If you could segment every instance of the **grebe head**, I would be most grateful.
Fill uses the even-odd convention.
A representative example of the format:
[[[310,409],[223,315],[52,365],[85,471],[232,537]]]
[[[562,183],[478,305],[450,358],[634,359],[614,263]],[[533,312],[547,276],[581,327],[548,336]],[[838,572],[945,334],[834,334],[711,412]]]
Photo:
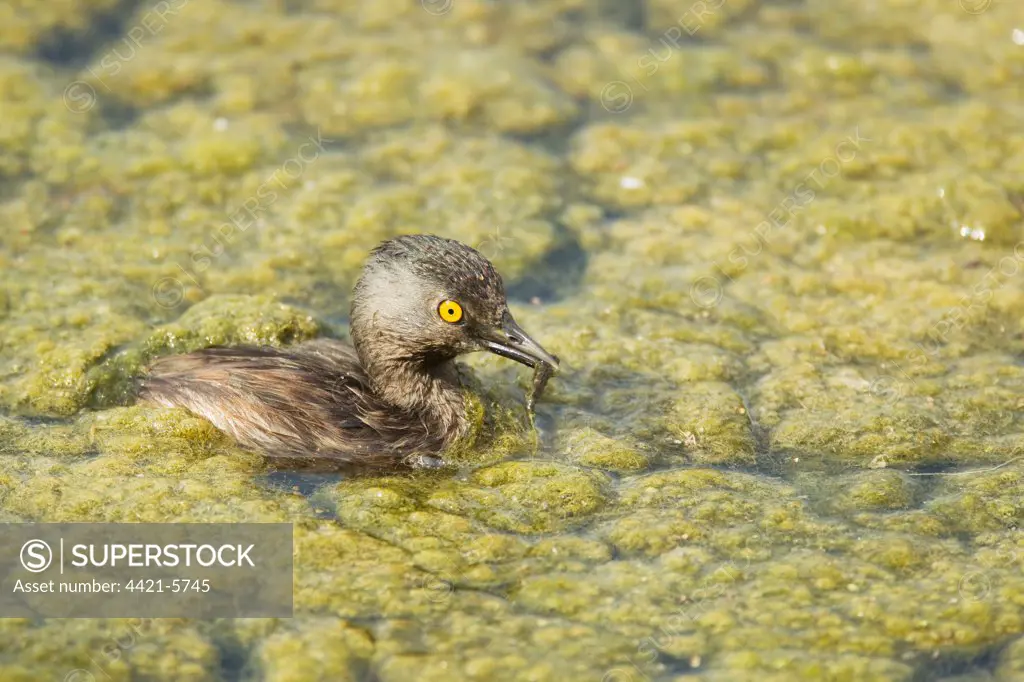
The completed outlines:
[[[490,262],[477,251],[459,242],[430,235],[406,235],[384,242],[370,254],[354,292],[351,322],[352,341],[365,365],[372,367],[375,359],[406,360],[427,366],[445,361],[463,353],[486,350],[532,367],[544,362],[557,370],[559,361],[528,335],[516,322],[509,311],[502,279]]]

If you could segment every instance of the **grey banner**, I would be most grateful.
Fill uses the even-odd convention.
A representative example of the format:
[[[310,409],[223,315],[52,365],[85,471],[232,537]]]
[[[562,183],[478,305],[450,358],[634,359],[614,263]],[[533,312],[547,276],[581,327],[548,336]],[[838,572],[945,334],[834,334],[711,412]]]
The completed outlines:
[[[0,617],[74,617],[147,618],[291,617],[293,604],[292,524],[39,524],[0,524]]]

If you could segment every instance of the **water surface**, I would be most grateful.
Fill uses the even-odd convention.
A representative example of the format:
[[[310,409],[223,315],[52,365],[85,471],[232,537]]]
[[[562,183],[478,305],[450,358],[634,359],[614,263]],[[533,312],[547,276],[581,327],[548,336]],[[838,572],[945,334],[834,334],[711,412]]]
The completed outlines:
[[[1024,7],[1006,0],[613,2],[444,0],[415,1],[54,1],[0,6],[0,517],[7,521],[290,521],[296,523],[295,619],[221,621],[3,620],[0,673],[4,680],[590,680],[1015,680],[1024,675],[1024,432],[1024,336]],[[187,413],[132,405],[129,386],[157,355],[222,343],[286,344],[323,334],[345,337],[350,288],[368,249],[391,235],[422,231],[451,236],[480,248],[507,278],[515,317],[567,365],[540,406],[540,439],[514,429],[443,476],[364,476],[277,472]],[[522,369],[498,358],[469,358],[481,381],[514,408],[529,380]]]

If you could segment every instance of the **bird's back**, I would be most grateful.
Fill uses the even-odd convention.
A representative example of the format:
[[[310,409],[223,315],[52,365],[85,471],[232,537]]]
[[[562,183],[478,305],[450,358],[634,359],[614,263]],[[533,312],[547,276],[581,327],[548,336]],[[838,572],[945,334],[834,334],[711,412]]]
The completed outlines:
[[[445,436],[431,431],[417,416],[378,403],[353,347],[330,339],[319,339],[287,348],[211,348],[183,355],[167,357],[155,362],[141,387],[141,398],[169,407],[182,407],[209,420],[244,446],[272,456],[294,458],[329,458],[340,462],[378,466],[408,462],[419,453],[438,452],[445,444]]]

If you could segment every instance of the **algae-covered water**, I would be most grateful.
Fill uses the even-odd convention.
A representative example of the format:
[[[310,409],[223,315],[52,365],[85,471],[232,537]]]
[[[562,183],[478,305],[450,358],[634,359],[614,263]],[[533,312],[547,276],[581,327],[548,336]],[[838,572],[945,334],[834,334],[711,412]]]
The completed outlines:
[[[1016,0],[725,0],[621,2],[598,0],[261,0],[1,0],[0,28],[0,521],[289,521],[295,525],[294,619],[0,620],[0,680],[502,681],[1024,680],[1024,5]],[[350,290],[366,251],[387,236],[430,231],[474,244],[504,273],[517,319],[565,364],[540,406],[536,436],[514,418],[529,378],[523,368],[497,358],[468,358],[480,381],[507,407],[502,434],[464,454],[454,473],[386,476],[282,473],[185,412],[133,404],[130,387],[153,357],[216,344],[286,344],[319,335],[345,337]]]

